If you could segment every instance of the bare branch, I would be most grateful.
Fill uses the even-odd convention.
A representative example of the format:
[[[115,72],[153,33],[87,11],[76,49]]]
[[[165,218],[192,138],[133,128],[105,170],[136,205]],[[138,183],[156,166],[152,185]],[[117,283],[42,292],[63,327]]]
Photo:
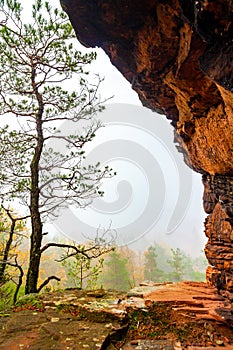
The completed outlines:
[[[58,277],[56,276],[52,276],[48,277],[38,288],[37,291],[38,294],[51,280],[55,280],[59,282],[62,280]]]
[[[78,247],[74,245],[58,243],[56,243],[50,242],[52,243],[48,243],[41,248],[40,252],[42,253],[48,249],[48,248],[53,247],[67,248],[72,249],[75,251],[75,254],[81,254],[87,257],[88,259],[88,256],[83,250]]]
[[[5,262],[5,264],[16,268],[19,270],[20,274],[18,277],[18,283],[16,283],[16,289],[14,293],[13,299],[13,303],[15,304],[17,300],[17,296],[20,288],[23,282],[24,270],[23,272],[22,266],[18,264],[17,259],[17,257],[15,257],[15,262],[13,263],[9,262]]]

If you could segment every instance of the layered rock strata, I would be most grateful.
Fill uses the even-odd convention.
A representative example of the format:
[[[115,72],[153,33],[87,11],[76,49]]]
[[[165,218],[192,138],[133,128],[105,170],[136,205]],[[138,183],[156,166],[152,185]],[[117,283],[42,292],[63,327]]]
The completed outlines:
[[[69,16],[78,38],[84,45],[92,47],[98,46],[103,48],[112,62],[132,85],[144,105],[157,112],[165,114],[175,129],[175,140],[178,144],[178,148],[184,155],[185,162],[193,169],[203,174],[204,192],[204,208],[209,215],[205,223],[208,242],[205,249],[207,257],[211,266],[208,270],[208,281],[221,289],[233,289],[233,182],[233,23],[233,0],[227,0],[113,0],[62,0],[62,5]]]
[[[205,189],[203,198],[205,211],[209,214],[205,223],[205,232],[208,239],[205,249],[206,255],[208,260],[211,265],[207,270],[207,280],[219,289],[226,289],[231,292],[233,292],[233,248],[232,250],[233,241],[233,178],[225,175],[216,175],[214,176],[206,175],[202,177]]]

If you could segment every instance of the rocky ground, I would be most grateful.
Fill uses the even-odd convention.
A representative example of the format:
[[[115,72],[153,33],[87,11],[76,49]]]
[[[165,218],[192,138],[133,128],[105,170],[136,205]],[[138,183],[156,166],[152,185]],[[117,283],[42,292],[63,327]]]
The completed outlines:
[[[233,317],[232,306],[224,297],[219,295],[216,289],[210,287],[203,283],[183,282],[178,284],[167,283],[141,286],[130,291],[127,295],[112,291],[89,291],[71,290],[35,295],[30,295],[20,301],[14,310],[0,314],[0,350],[28,349],[35,350],[48,350],[52,349],[61,350],[80,350],[84,349],[97,350],[110,350],[179,349],[233,349]]]

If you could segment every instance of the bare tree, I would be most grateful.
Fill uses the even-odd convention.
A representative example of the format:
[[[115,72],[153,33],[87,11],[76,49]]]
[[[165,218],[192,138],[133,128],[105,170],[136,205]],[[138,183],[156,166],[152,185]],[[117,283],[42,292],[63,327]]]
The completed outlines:
[[[13,209],[5,207],[3,202],[0,207],[0,284],[6,282],[10,276],[7,276],[6,271],[7,266],[11,266],[11,264],[16,264],[17,255],[17,251],[19,247],[22,242],[23,238],[28,238],[27,233],[27,229],[25,221],[26,217],[20,217]]]

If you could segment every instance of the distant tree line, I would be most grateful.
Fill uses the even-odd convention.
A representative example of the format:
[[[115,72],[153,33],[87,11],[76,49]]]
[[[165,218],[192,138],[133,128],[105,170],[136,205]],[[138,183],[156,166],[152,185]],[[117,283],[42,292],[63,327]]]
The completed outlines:
[[[103,272],[100,276],[100,280],[104,287],[123,290],[128,290],[133,287],[144,281],[153,282],[163,282],[167,281],[178,282],[184,280],[201,281],[205,281],[205,273],[207,262],[203,251],[199,256],[194,258],[184,252],[179,248],[165,248],[158,244],[153,244],[144,252],[136,252],[131,250],[127,247],[119,248],[109,254],[104,265]]]
[[[167,281],[178,282],[184,280],[201,281],[205,281],[205,271],[207,263],[204,252],[200,252],[199,256],[194,258],[190,256],[178,248],[165,248],[158,244],[154,244],[148,247],[146,251],[142,252],[133,250],[128,247],[119,247],[111,245],[106,250],[106,246],[102,246],[97,239],[96,242],[90,241],[78,247],[84,251],[92,251],[92,257],[84,254],[74,254],[68,260],[62,248],[52,247],[50,251],[43,255],[39,277],[39,284],[43,281],[48,274],[58,276],[58,280],[50,280],[45,289],[45,291],[68,288],[95,289],[101,288],[127,291],[142,282],[155,283],[159,283]],[[18,292],[20,296],[24,294],[23,287],[25,280],[25,276],[18,273],[17,265],[22,267],[24,271],[27,267],[29,255],[28,246],[28,236],[27,229],[23,222],[18,222],[15,234],[16,236],[12,243],[9,253],[8,259],[11,263],[7,265],[4,274],[4,278],[0,283],[0,311],[2,306],[6,306],[7,302],[16,301]],[[8,231],[11,226],[11,222],[6,213],[0,210],[0,246],[3,252],[6,245],[6,238],[8,238]],[[66,245],[72,245],[75,243],[62,239],[57,239],[56,243],[61,246]],[[4,259],[1,254],[0,259]]]

